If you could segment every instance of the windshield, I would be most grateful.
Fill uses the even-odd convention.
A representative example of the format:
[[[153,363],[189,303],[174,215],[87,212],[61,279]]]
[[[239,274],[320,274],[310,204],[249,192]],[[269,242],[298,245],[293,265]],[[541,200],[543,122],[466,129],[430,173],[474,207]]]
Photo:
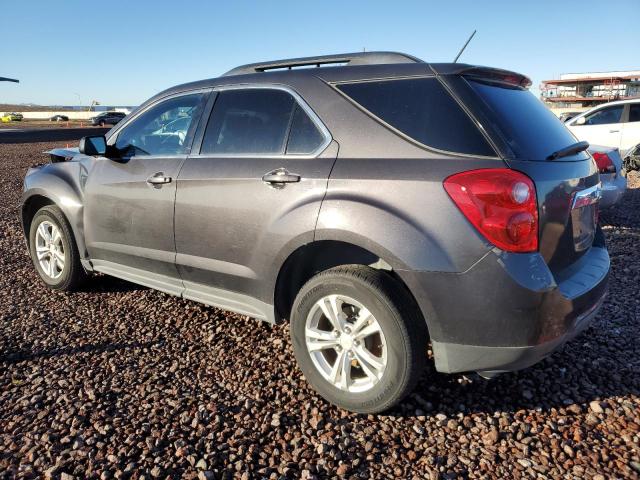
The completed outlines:
[[[518,158],[530,160],[544,160],[555,152],[576,143],[576,139],[558,118],[537,98],[530,91],[520,88],[482,82],[469,79],[468,83],[481,99],[487,114],[498,127],[504,138]],[[587,153],[581,153],[561,158],[563,160],[581,160],[587,158]]]

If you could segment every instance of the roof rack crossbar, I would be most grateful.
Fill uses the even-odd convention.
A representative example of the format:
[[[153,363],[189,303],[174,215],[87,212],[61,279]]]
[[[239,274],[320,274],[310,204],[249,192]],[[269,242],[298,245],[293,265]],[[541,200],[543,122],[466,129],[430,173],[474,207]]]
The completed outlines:
[[[291,70],[297,67],[313,66],[320,67],[324,65],[340,64],[355,65],[391,64],[398,63],[424,63],[423,61],[413,56],[407,54],[396,52],[358,52],[356,53],[351,53],[289,59],[285,59],[268,62],[262,62],[244,65],[235,68],[225,73],[223,76],[240,75],[245,74],[266,72],[270,70],[283,69]]]

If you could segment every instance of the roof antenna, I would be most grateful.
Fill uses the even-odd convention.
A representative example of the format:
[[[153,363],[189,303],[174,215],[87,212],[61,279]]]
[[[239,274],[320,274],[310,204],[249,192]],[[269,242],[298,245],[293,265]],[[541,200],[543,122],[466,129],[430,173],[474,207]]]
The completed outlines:
[[[455,58],[453,62],[453,63],[457,63],[457,61],[463,52],[466,48],[469,43],[476,33],[476,30],[474,30],[458,54]]]

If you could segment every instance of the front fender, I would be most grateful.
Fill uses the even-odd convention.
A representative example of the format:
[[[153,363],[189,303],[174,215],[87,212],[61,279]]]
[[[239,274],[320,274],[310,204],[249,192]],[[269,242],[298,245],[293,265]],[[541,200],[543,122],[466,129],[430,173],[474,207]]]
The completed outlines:
[[[28,238],[27,224],[25,216],[30,203],[37,197],[44,197],[61,209],[71,226],[81,258],[86,259],[87,253],[84,238],[84,224],[83,220],[84,208],[84,187],[88,173],[88,167],[84,162],[73,161],[45,165],[37,169],[30,170],[25,178],[22,199],[22,222],[25,234]]]

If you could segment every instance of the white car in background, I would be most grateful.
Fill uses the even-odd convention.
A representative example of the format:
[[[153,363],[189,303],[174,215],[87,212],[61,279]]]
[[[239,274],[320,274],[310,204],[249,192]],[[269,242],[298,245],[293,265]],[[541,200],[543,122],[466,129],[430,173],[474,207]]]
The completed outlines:
[[[598,145],[618,148],[623,154],[640,143],[640,99],[634,99],[611,102],[595,107],[568,120],[565,124],[579,140],[586,140],[592,145]]]
[[[627,187],[627,178],[623,171],[623,161],[618,148],[594,145],[590,145],[588,150],[596,163],[599,171],[601,183],[601,193],[600,208],[605,209],[614,205],[621,199],[625,192]]]

